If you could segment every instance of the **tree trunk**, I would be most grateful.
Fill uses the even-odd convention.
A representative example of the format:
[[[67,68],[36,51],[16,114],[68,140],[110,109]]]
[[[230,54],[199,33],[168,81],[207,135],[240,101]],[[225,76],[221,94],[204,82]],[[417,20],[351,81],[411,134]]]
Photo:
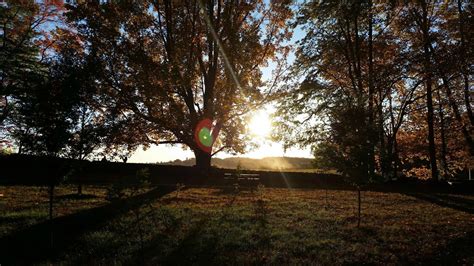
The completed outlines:
[[[329,208],[328,195],[328,189],[326,184],[325,191],[325,195],[326,207],[324,208],[328,209]]]
[[[464,85],[464,100],[466,108],[467,113],[470,121],[471,127],[474,125],[474,118],[470,102],[469,79],[469,64],[466,62],[462,62],[461,69]],[[462,5],[461,0],[458,0],[457,2],[459,17],[459,27],[461,42],[461,56],[462,60],[467,60],[466,49],[465,39],[464,24],[464,15],[462,9]]]
[[[388,172],[387,169],[387,154],[389,153],[387,150],[387,144],[385,138],[384,121],[382,105],[383,99],[383,95],[381,87],[378,92],[379,103],[380,105],[378,108],[378,131],[380,140],[380,161],[381,173],[384,178],[386,177]]]
[[[53,209],[54,191],[54,186],[55,188],[54,182],[52,185],[51,183],[48,190],[49,198],[49,222],[50,240],[50,248],[52,252],[54,247],[53,234]]]
[[[437,181],[438,179],[438,168],[436,158],[436,148],[435,144],[434,123],[433,107],[432,90],[432,71],[431,62],[429,30],[428,12],[428,8],[426,3],[422,1],[422,6],[423,10],[421,30],[422,30],[424,47],[424,71],[426,88],[427,102],[427,116],[428,132],[429,150],[429,154],[431,173],[432,180]]]
[[[448,83],[447,78],[443,76],[442,78],[444,87],[445,87],[449,102],[453,111],[455,117],[458,122],[461,126],[461,131],[468,145],[471,156],[474,156],[474,142],[472,138],[468,128],[464,122],[457,104],[450,86]]]
[[[432,174],[432,180],[438,180],[438,170],[436,158],[435,136],[434,131],[434,117],[433,113],[432,90],[432,84],[431,75],[429,73],[426,81],[427,101],[427,109],[428,109],[427,113],[428,133],[429,149],[429,153],[430,163]]]
[[[358,198],[358,221],[357,225],[358,229],[360,227],[361,217],[361,191],[359,186],[357,186]]]
[[[432,95],[431,86],[431,80],[429,77],[427,80],[427,105],[428,109],[427,116],[428,130],[429,152],[430,164],[432,173],[431,174],[433,180],[438,180],[438,170],[436,158],[436,153],[434,127],[433,122],[434,124],[433,113]]]
[[[447,147],[445,129],[445,122],[441,96],[440,91],[439,89],[437,93],[439,103],[438,104],[438,110],[440,118],[440,128],[441,148],[441,159],[443,175],[441,175],[445,178],[448,174],[449,170],[448,172],[447,155]]]
[[[396,168],[396,158],[398,155],[396,154],[397,150],[396,145],[397,130],[395,126],[395,120],[393,112],[393,107],[392,98],[390,94],[388,95],[389,105],[390,120],[391,130],[391,135],[388,139],[387,144],[388,149],[387,150],[387,161],[388,173],[392,173],[392,177],[390,178],[397,178]]]
[[[369,49],[368,54],[369,52],[368,73],[368,94],[369,128],[369,146],[368,144],[369,156],[368,160],[369,162],[369,172],[370,178],[373,178],[375,170],[375,150],[374,145],[375,147],[374,120],[373,101],[374,97],[373,70],[373,40],[372,36],[373,28],[372,2],[373,1],[369,1]]]
[[[471,106],[470,99],[469,80],[468,76],[470,76],[466,73],[463,73],[464,87],[464,100],[467,112],[471,126],[473,126],[474,124],[474,118]]]
[[[211,154],[201,150],[198,148],[197,147],[194,151],[195,157],[196,160],[195,165],[199,170],[201,174],[206,175],[209,173],[211,166]]]
[[[53,207],[54,191],[54,185],[50,185],[49,188],[48,193],[49,191],[49,219],[52,220],[53,218]]]
[[[77,188],[77,193],[80,197],[82,194],[82,184],[79,184]]]
[[[458,122],[461,126],[461,130],[466,141],[468,145],[471,156],[474,156],[474,142],[471,136],[470,130],[469,128],[463,120],[462,116],[455,98],[454,97],[449,80],[446,76],[443,70],[438,70],[439,74],[440,75],[443,82],[443,86],[445,87],[447,96],[449,101],[449,105],[450,105],[453,111],[455,117]],[[430,45],[431,52],[434,53],[434,49],[432,45]],[[466,103],[470,105],[469,101]]]

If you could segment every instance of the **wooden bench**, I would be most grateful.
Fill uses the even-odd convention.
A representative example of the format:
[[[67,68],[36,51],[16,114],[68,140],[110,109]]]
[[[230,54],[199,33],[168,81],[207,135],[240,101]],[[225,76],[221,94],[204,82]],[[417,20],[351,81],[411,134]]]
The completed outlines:
[[[256,187],[259,183],[260,185],[260,175],[258,174],[245,174],[229,173],[225,173],[224,176],[225,184],[227,185],[231,185],[238,184],[239,186],[250,187]]]

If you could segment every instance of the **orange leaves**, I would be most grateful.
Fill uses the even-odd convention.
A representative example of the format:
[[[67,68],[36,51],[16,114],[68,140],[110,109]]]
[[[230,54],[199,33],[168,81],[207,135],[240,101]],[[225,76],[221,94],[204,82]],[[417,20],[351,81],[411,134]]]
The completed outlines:
[[[60,9],[64,8],[64,0],[45,0],[44,3],[46,6],[53,7]]]

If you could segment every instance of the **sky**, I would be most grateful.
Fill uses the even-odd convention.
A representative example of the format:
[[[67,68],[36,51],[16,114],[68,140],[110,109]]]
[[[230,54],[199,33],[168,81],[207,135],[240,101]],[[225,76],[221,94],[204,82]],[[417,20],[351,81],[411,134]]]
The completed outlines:
[[[253,114],[249,125],[250,129],[249,133],[253,140],[259,147],[252,149],[246,153],[236,155],[223,152],[218,153],[214,156],[217,158],[225,158],[234,156],[251,158],[278,157],[304,157],[308,158],[312,157],[309,147],[308,149],[291,148],[285,151],[282,144],[271,140],[269,136],[271,135],[273,129],[269,117],[274,110],[271,104],[270,105],[260,110]],[[137,163],[152,163],[172,161],[178,159],[183,160],[194,157],[192,150],[182,148],[186,146],[178,145],[154,145],[146,150],[140,148],[132,155],[128,162]]]
[[[235,156],[253,158],[276,157],[312,157],[309,149],[303,149],[293,148],[285,151],[282,144],[269,139],[272,132],[272,123],[269,118],[274,110],[273,105],[271,104],[252,114],[252,118],[248,125],[250,130],[249,134],[253,141],[258,147],[250,150],[246,153],[236,155],[223,152],[217,153],[214,157],[221,158],[225,158]],[[172,161],[178,159],[183,160],[195,157],[192,151],[188,149],[183,149],[183,145],[177,145],[173,146],[169,145],[155,145],[146,150],[139,148],[128,161],[136,163],[152,163]]]
[[[177,159],[184,160],[190,158],[194,158],[193,152],[189,150],[184,150],[179,146],[162,145],[158,146],[154,145],[144,152],[142,149],[137,150],[127,162],[134,163],[152,163],[172,161]],[[284,151],[281,144],[273,142],[263,145],[259,148],[247,153],[235,155],[239,157],[258,158],[283,156],[290,157],[312,157],[309,149],[304,150],[300,149],[292,149],[285,152]],[[216,158],[225,158],[235,156],[223,152],[215,155]]]
[[[265,130],[265,134],[258,133],[253,137],[257,138],[258,147],[246,153],[235,155],[223,152],[218,153],[213,157],[220,158],[225,158],[235,156],[253,158],[276,157],[282,156],[289,157],[304,157],[309,158],[313,157],[309,148],[304,149],[296,148],[292,148],[284,151],[282,143],[271,141],[268,136],[273,129],[271,125],[270,117],[274,109],[274,104],[271,103],[262,108],[254,114],[257,118],[252,120],[250,126],[254,128],[254,133]],[[152,163],[172,161],[177,159],[184,160],[188,158],[195,158],[193,153],[190,149],[185,149],[180,145],[152,145],[149,149],[145,150],[139,148],[131,157],[127,162],[138,163]],[[294,47],[297,41],[304,37],[304,33],[301,28],[296,28],[290,41],[289,44]],[[263,79],[271,80],[272,71],[275,67],[275,63],[270,62],[268,66],[261,69],[263,74]],[[287,62],[291,64],[295,57],[293,51],[286,57]]]

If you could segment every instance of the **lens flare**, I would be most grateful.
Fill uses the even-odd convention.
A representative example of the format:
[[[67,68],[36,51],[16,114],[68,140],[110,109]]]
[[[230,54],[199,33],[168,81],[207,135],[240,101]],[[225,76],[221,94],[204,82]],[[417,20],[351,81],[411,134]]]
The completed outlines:
[[[216,140],[221,128],[221,124],[217,123],[213,128],[213,122],[209,119],[205,119],[201,120],[197,125],[194,132],[194,138],[196,145],[197,143],[198,148],[208,153],[211,153],[213,144],[214,144],[215,140]]]
[[[202,128],[201,128],[198,134],[199,134],[199,140],[201,144],[207,147],[211,147],[212,145],[212,138],[210,130],[206,127]]]

